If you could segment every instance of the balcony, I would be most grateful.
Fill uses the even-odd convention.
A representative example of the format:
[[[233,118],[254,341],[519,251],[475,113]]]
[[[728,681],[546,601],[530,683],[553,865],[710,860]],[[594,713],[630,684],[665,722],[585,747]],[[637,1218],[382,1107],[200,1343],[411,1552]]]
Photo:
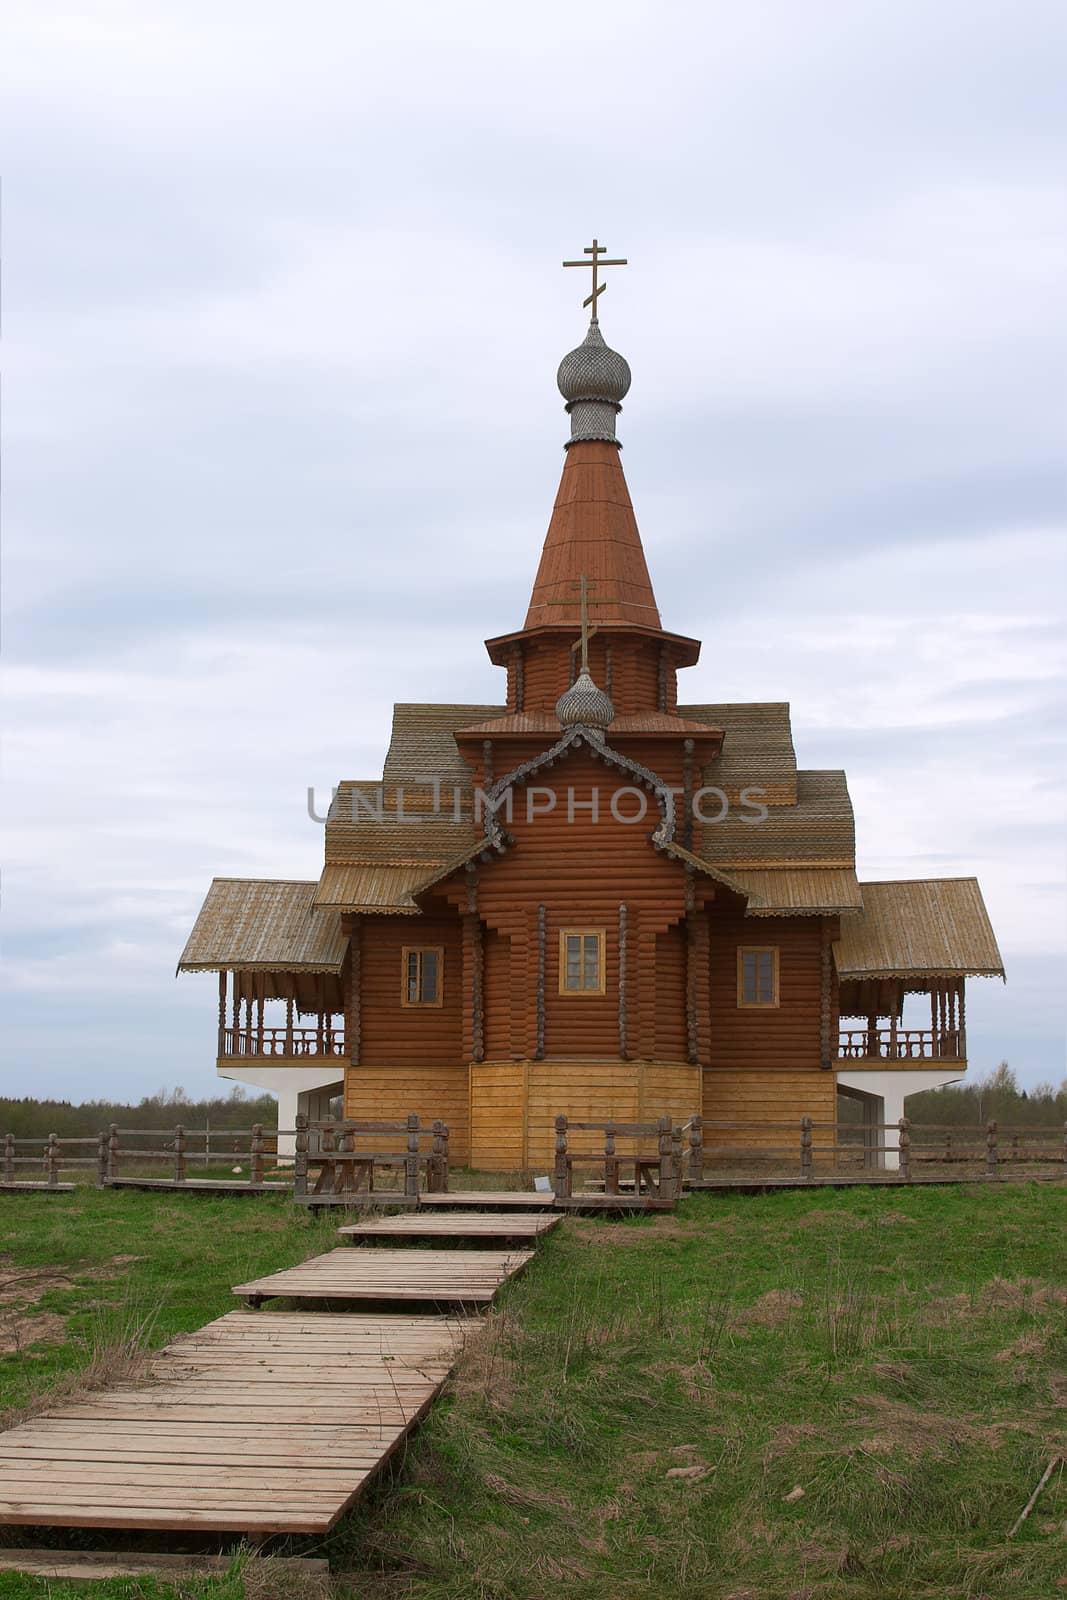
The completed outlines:
[[[313,1062],[346,1057],[343,1025],[333,1026],[327,1016],[320,1027],[272,1027],[251,1024],[237,1027],[224,1027],[220,1034],[218,1059],[293,1060]]]
[[[966,1062],[966,1044],[964,1031],[960,1028],[907,1028],[891,1025],[887,1027],[863,1027],[839,1030],[838,1060],[845,1061],[904,1063],[913,1061],[934,1062],[943,1061]]]

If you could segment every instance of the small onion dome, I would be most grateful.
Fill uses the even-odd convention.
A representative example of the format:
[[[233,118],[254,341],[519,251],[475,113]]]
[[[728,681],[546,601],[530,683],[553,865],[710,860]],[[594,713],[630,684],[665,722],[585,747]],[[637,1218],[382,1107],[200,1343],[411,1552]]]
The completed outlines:
[[[556,715],[561,727],[566,728],[579,725],[592,729],[605,730],[615,718],[615,709],[608,695],[597,687],[588,673],[582,670],[568,691],[561,696],[556,705]]]
[[[627,394],[631,384],[631,371],[624,357],[609,348],[601,335],[597,320],[593,318],[584,342],[564,357],[557,371],[557,385],[568,407],[579,401],[600,401],[619,406]]]

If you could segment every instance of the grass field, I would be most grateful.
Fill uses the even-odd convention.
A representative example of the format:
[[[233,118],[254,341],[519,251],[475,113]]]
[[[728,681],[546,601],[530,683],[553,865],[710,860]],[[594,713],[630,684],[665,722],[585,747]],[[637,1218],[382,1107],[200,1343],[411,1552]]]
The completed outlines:
[[[1057,1471],[1016,1539],[1005,1537],[1049,1460],[1063,1449],[1067,1299],[1062,1276],[1066,1191],[1050,1185],[692,1197],[672,1217],[606,1222],[569,1219],[545,1245],[536,1267],[508,1289],[450,1390],[394,1469],[329,1536],[335,1595],[422,1600],[616,1600],[681,1593],[705,1600],[1044,1600],[1067,1591],[1067,1473]],[[3,1403],[20,1407],[95,1359],[105,1370],[124,1340],[159,1343],[230,1308],[229,1284],[332,1245],[336,1218],[319,1223],[277,1198],[227,1200],[85,1190],[71,1196],[0,1197],[1,1310],[10,1310],[16,1271],[41,1271],[42,1296],[20,1314],[46,1338],[0,1358]],[[288,1592],[265,1573],[169,1586],[128,1579],[76,1589],[0,1574],[0,1600],[83,1595],[169,1600],[262,1600]],[[291,1542],[289,1553],[322,1554],[322,1543]]]

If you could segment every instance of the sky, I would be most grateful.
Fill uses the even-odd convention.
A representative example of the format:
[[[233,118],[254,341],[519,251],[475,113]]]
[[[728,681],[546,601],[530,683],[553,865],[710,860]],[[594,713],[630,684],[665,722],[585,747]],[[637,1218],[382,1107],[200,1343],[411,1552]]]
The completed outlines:
[[[481,641],[521,625],[568,436],[554,370],[584,333],[581,275],[559,269],[595,235],[630,264],[610,274],[600,325],[635,374],[618,433],[665,627],[704,639],[701,662],[680,680],[684,701],[790,700],[800,765],[848,770],[862,878],[979,875],[1009,976],[968,986],[971,1073],[1008,1059],[1025,1084],[1062,1076],[1064,1030],[1064,321],[1066,8],[1056,0],[763,0],[506,7],[496,3],[74,3],[8,7],[0,75],[3,186],[4,892],[1,1092],[80,1098],[215,1089],[215,980],[174,970],[212,876],[317,877],[323,842],[305,793],[380,774],[393,701],[495,702],[504,692]]]

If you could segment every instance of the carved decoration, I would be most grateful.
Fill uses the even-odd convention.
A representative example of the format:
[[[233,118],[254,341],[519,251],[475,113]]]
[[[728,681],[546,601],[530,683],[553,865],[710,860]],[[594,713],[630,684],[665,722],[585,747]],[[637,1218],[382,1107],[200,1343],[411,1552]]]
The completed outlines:
[[[540,1060],[544,1059],[545,1041],[545,963],[546,941],[546,909],[543,904],[538,906],[537,915],[536,1039],[535,1059]]]
[[[619,922],[618,942],[619,958],[618,1019],[620,1055],[622,1059],[629,1059],[628,1044],[628,1018],[627,1011],[628,989],[627,958],[628,924],[628,911],[625,903],[619,903]]]
[[[832,1017],[832,933],[829,919],[823,918],[821,922],[821,978],[820,1001],[820,1041],[821,1063],[823,1070],[831,1070],[833,1066],[833,1055],[831,1031]]]

